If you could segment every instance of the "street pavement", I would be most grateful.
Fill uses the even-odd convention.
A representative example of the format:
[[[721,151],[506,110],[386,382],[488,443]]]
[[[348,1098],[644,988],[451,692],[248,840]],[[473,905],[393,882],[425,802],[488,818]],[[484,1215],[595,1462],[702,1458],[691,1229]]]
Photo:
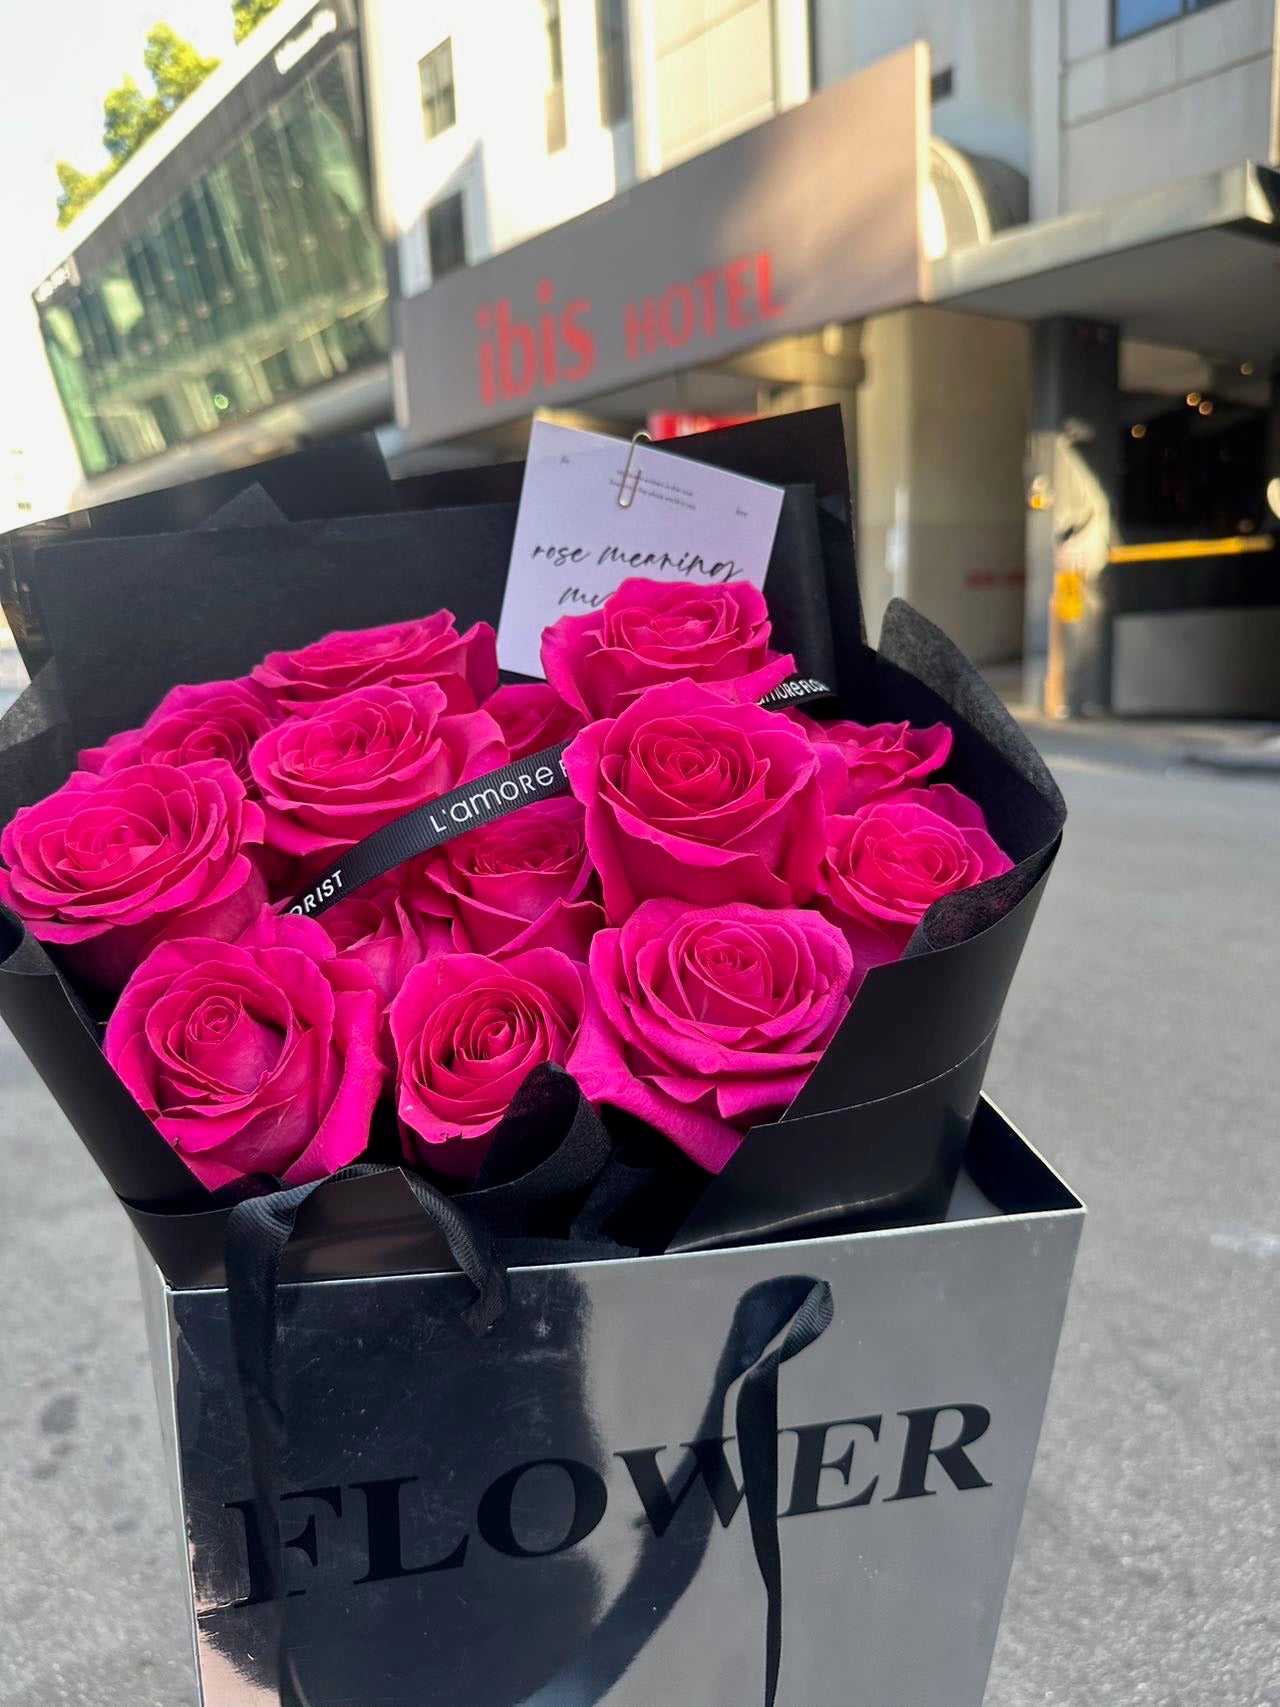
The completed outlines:
[[[1277,1499],[1280,1465],[1280,1094],[1277,1085],[1280,934],[1280,778],[1229,776],[1175,764],[1168,742],[1083,741],[1049,730],[1042,742],[1071,802],[1067,839],[1012,994],[990,1073],[988,1090],[1083,1196],[1090,1212],[987,1701],[989,1707],[1273,1707],[1280,1701]],[[130,1243],[123,1217],[23,1058],[6,1038],[0,1046],[0,1436],[0,1705],[11,1707],[193,1707],[178,1548],[165,1486]]]

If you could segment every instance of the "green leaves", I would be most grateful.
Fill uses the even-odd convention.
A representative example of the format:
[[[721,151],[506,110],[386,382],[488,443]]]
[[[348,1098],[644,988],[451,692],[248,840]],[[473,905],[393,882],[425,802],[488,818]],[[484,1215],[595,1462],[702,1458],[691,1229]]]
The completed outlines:
[[[279,4],[279,0],[230,0],[234,23],[234,35],[236,43],[241,43],[274,8]]]
[[[116,172],[221,62],[216,58],[205,58],[168,24],[158,23],[147,33],[142,60],[154,88],[147,94],[129,74],[104,97],[102,138],[108,161],[97,173],[85,173],[67,161],[58,161],[55,169],[61,188],[57,203],[59,226],[66,226],[100,191]],[[269,10],[278,0],[257,0],[262,10]]]

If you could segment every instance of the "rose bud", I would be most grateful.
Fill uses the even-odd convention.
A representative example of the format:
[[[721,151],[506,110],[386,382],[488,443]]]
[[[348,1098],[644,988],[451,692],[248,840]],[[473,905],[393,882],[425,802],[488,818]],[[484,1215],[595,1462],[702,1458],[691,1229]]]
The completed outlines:
[[[844,927],[855,950],[874,962],[897,959],[929,907],[939,898],[1009,871],[1013,863],[989,835],[981,807],[952,786],[940,784],[925,788],[909,789],[871,802],[853,816],[833,816],[828,823],[829,843],[821,872],[822,911]]]
[[[518,760],[567,740],[583,727],[584,718],[561,699],[558,693],[548,683],[518,683],[501,687],[484,702],[484,710],[499,724],[507,743],[511,760]]]
[[[575,739],[563,760],[574,795],[585,804],[587,849],[602,881],[607,918],[619,924],[647,897],[671,897],[705,907],[739,901],[780,908],[812,899],[825,844],[825,818],[845,786],[845,767],[834,746],[811,743],[789,719],[751,704],[729,704],[712,688],[684,682],[648,690],[612,720],[594,723]]]
[[[840,932],[810,909],[767,910],[734,902],[703,910],[657,898],[644,903],[620,929],[603,931],[593,940],[590,960],[591,1020],[584,1027],[567,1066],[587,1097],[631,1112],[653,1125],[710,1172],[720,1172],[751,1125],[776,1119],[796,1096],[849,1011],[855,962]]]
[[[308,715],[324,703],[366,686],[407,688],[435,682],[444,691],[449,712],[471,711],[496,688],[498,676],[495,633],[488,623],[478,623],[459,637],[450,611],[438,611],[424,618],[366,629],[334,632],[299,650],[272,652],[252,671],[252,679],[273,700],[281,715]]]
[[[918,728],[907,722],[865,725],[846,719],[822,724],[794,710],[786,712],[807,733],[811,740],[829,742],[839,749],[848,769],[848,784],[837,809],[842,813],[851,814],[869,801],[920,781],[945,765],[952,747],[952,731],[944,722]]]
[[[541,654],[545,675],[562,699],[591,719],[614,716],[648,686],[688,679],[715,686],[723,698],[754,703],[794,673],[794,660],[769,649],[771,627],[763,594],[747,582],[707,588],[634,578],[624,581],[596,612],[562,618],[543,633]]]
[[[552,947],[585,962],[590,937],[605,922],[586,849],[583,808],[576,800],[559,798],[536,802],[466,833],[405,868],[404,884],[412,900],[430,912],[447,914],[453,920],[453,943],[456,948],[494,956],[535,947]]]
[[[132,765],[100,775],[79,771],[44,801],[19,810],[0,838],[0,899],[25,921],[39,941],[60,946],[71,969],[109,989],[119,989],[145,954],[166,937],[195,934],[223,939],[234,937],[266,901],[266,886],[257,862],[264,836],[263,810],[247,798],[244,786],[226,761],[211,760],[180,767],[155,763]]]
[[[219,758],[230,764],[250,793],[254,793],[248,758],[254,743],[280,720],[268,697],[246,678],[174,687],[162,700],[141,728],[112,736],[102,747],[81,751],[78,762],[82,769],[102,774],[141,762],[183,765]]]
[[[364,970],[343,960],[318,924],[296,916],[279,919],[267,912],[237,944],[191,938],[165,943],[143,962],[123,992],[106,1030],[105,1055],[145,1113],[201,1181],[214,1190],[250,1174],[268,1174],[294,1185],[319,1180],[355,1160],[368,1145],[371,1116],[385,1076],[378,1052],[378,999]]]
[[[397,1103],[406,1155],[438,1173],[473,1179],[488,1148],[486,1140],[502,1119],[517,1089],[531,1069],[548,1061],[563,1066],[582,1023],[585,1005],[584,969],[556,950],[539,947],[500,961],[476,954],[453,954],[428,960],[411,971],[390,1009],[391,1031],[399,1064]]]
[[[507,762],[506,748],[497,725],[482,710],[449,716],[444,691],[434,682],[411,688],[367,687],[316,709],[310,717],[288,719],[262,737],[251,754],[251,770],[266,811],[268,846],[306,863],[303,873],[320,869],[328,860],[397,817]]]

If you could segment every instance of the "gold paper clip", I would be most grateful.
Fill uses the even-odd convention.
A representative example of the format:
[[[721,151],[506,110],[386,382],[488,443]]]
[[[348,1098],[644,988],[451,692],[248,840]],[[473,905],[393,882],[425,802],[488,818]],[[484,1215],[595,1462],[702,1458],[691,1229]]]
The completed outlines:
[[[641,469],[637,466],[633,476],[631,470],[636,448],[641,441],[652,444],[652,438],[647,431],[641,430],[632,437],[627,461],[624,467],[617,498],[617,506],[624,509],[632,507],[641,475]],[[628,493],[628,478],[632,484]]]

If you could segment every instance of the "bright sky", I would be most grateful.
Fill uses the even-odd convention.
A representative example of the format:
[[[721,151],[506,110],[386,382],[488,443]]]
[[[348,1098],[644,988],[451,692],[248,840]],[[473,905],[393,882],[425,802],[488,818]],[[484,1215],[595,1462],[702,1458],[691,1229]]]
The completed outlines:
[[[0,55],[6,70],[4,98],[0,110],[0,283],[8,283],[15,269],[25,270],[33,254],[35,269],[42,267],[55,219],[57,188],[53,162],[64,157],[88,171],[105,160],[100,141],[102,97],[128,72],[145,88],[149,86],[140,60],[146,33],[156,21],[166,21],[204,53],[225,56],[233,47],[230,0],[156,0],[141,6],[130,0],[37,0],[21,5],[0,2]],[[28,292],[38,280],[33,276],[25,279]]]
[[[123,0],[0,0],[0,64],[4,70],[4,97],[0,104],[0,453],[10,444],[22,444],[37,476],[47,469],[51,499],[41,507],[58,509],[70,450],[35,328],[30,296],[43,271],[58,260],[55,160],[64,157],[85,171],[96,170],[106,160],[101,145],[102,96],[129,72],[144,90],[149,86],[140,57],[147,32],[156,21],[165,21],[206,55],[224,56],[234,49],[230,0],[154,0],[146,6]],[[0,529],[12,524],[4,519],[5,492],[0,491]]]

